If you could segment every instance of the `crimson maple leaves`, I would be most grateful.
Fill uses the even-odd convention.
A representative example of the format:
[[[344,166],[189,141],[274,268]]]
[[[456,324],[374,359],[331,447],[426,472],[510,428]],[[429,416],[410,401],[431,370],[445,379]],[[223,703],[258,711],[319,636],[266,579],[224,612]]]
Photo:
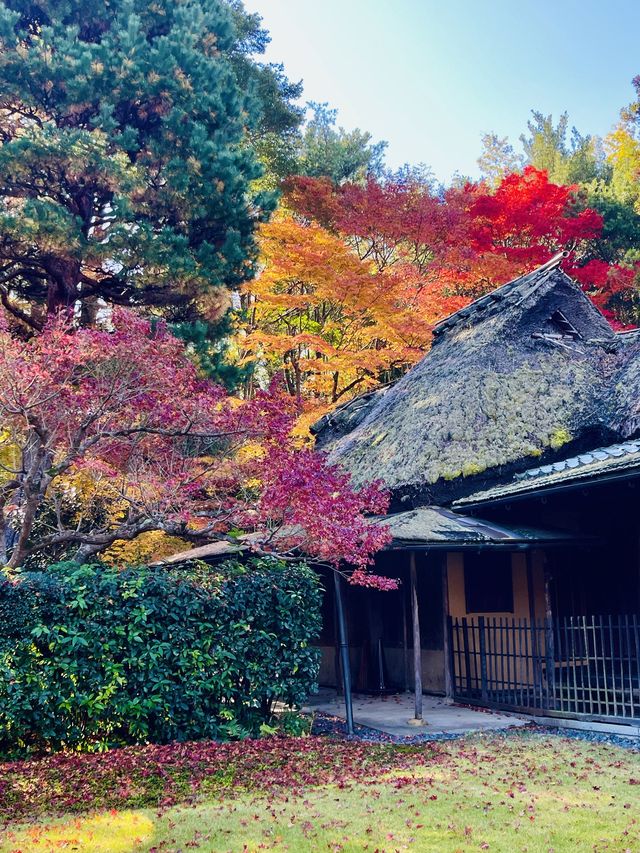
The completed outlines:
[[[585,249],[603,227],[600,215],[584,206],[576,188],[552,185],[545,173],[528,167],[521,175],[508,175],[494,191],[470,184],[441,191],[414,177],[337,186],[324,179],[298,178],[287,183],[287,207],[261,229],[263,273],[243,289],[245,323],[236,344],[244,360],[257,362],[272,378],[283,374],[287,393],[249,389],[243,400],[202,379],[183,345],[161,325],[115,309],[110,329],[76,328],[62,316],[28,340],[5,327],[0,332],[0,474],[0,549],[2,559],[14,567],[39,554],[74,553],[83,558],[152,529],[198,542],[247,534],[254,549],[305,553],[318,560],[352,565],[356,582],[384,586],[386,581],[364,573],[372,554],[384,543],[387,534],[364,517],[385,512],[386,498],[376,485],[356,492],[345,474],[292,438],[296,418],[303,428],[323,410],[401,374],[427,351],[432,325],[474,298],[542,263],[561,247],[574,251],[567,267],[606,313],[612,301],[631,292],[635,271],[595,260],[584,263]]]
[[[5,328],[0,333],[0,408],[2,464],[0,471],[0,543],[3,561],[14,568],[37,554],[51,555],[61,548],[72,548],[78,559],[88,558],[116,540],[131,539],[147,530],[160,530],[198,542],[234,537],[234,531],[244,531],[253,549],[284,554],[296,551],[335,565],[346,560],[361,575],[372,553],[387,540],[385,531],[368,523],[363,514],[384,512],[387,499],[376,485],[354,492],[347,475],[327,465],[318,454],[296,448],[290,436],[296,409],[291,400],[274,389],[243,402],[228,395],[222,388],[200,378],[183,345],[163,327],[121,310],[113,313],[113,329],[74,328],[62,316],[26,342]]]
[[[614,322],[611,299],[630,290],[636,271],[592,261],[587,263],[589,245],[602,231],[602,216],[585,205],[577,186],[553,185],[545,172],[528,166],[522,173],[507,175],[493,192],[483,184],[467,184],[440,190],[418,176],[400,175],[385,181],[370,179],[364,185],[349,183],[337,186],[326,178],[291,178],[285,185],[285,206],[278,218],[262,227],[261,240],[264,269],[259,277],[245,286],[243,359],[261,362],[271,374],[283,370],[290,394],[301,400],[315,414],[369,388],[390,381],[418,360],[429,346],[432,325],[475,298],[545,262],[561,248],[572,252],[566,267]]]

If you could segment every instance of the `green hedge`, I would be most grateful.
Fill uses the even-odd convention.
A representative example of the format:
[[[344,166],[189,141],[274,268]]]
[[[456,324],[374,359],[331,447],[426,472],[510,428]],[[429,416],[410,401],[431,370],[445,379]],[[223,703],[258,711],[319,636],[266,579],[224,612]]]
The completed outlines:
[[[274,701],[298,706],[314,687],[319,663],[317,651],[309,646],[320,630],[321,591],[316,575],[305,565],[287,565],[272,559],[261,559],[244,566],[234,563],[180,577],[161,569],[137,568],[119,570],[99,565],[58,564],[44,573],[25,573],[14,579],[0,579],[0,751],[56,749],[69,747],[96,750],[119,744],[209,738],[241,737],[257,733],[271,718]]]

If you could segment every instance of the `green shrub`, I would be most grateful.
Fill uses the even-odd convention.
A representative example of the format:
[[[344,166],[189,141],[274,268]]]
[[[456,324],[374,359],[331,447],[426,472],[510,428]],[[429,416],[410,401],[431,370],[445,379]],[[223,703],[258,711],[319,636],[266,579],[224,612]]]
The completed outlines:
[[[277,716],[277,731],[284,735],[297,737],[305,735],[310,735],[313,727],[313,717],[302,714],[296,711],[284,711]]]
[[[26,573],[0,583],[0,751],[56,749],[68,747],[96,750],[117,744],[209,738],[240,737],[259,733],[261,724],[270,722],[275,701],[298,706],[313,688],[318,670],[318,652],[309,645],[320,629],[320,588],[316,575],[305,565],[286,565],[274,559],[262,559],[245,567],[233,562],[214,572],[208,568],[203,584],[201,571],[179,576],[162,569],[138,568],[119,570],[110,567],[58,564],[45,573]]]

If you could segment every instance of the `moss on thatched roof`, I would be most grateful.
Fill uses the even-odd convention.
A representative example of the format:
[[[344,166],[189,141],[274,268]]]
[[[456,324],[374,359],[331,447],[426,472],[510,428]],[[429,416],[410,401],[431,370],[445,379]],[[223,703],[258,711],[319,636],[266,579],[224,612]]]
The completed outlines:
[[[635,435],[640,431],[640,330],[632,332],[623,333],[616,336],[620,344],[619,355],[622,365],[614,378],[613,389],[615,396],[615,408],[611,424],[618,434],[624,437]]]
[[[328,416],[316,426],[318,446],[327,450],[330,458],[350,471],[357,485],[379,478],[399,497],[410,497],[417,502],[444,502],[489,485],[519,470],[572,449],[605,444],[631,434],[640,418],[637,396],[629,395],[629,388],[616,388],[616,379],[624,369],[632,385],[640,388],[640,360],[634,357],[640,344],[622,341],[576,284],[553,264],[508,284],[440,324],[430,353],[395,385],[360,401],[356,400]],[[623,396],[626,415],[620,416]]]

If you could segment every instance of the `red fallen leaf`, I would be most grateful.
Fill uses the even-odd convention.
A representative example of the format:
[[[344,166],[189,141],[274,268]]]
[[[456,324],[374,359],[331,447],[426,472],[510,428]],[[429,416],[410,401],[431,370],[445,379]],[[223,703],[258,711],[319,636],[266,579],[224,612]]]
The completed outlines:
[[[640,779],[634,778],[630,778],[628,784],[633,785],[640,785]]]

